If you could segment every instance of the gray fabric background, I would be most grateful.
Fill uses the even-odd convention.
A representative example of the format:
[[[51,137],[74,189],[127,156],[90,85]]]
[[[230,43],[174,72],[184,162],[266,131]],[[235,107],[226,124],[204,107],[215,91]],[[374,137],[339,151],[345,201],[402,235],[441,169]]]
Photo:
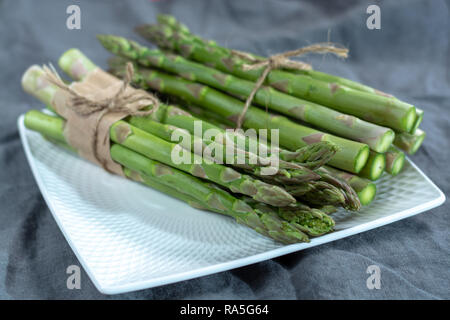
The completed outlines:
[[[108,55],[95,40],[95,33],[112,33],[139,39],[131,30],[138,23],[154,21],[157,12],[174,13],[194,31],[227,46],[263,54],[270,54],[325,40],[330,29],[331,40],[348,46],[352,56],[345,62],[329,57],[309,58],[316,68],[364,82],[423,108],[426,112],[422,127],[429,133],[425,144],[412,159],[447,195],[450,191],[449,148],[450,94],[449,1],[440,0],[378,1],[242,1],[183,0],[83,1],[54,0],[50,1],[0,0],[0,92],[1,98],[0,148],[0,298],[77,299],[105,298],[186,299],[258,298],[283,299],[429,299],[450,298],[449,204],[417,216],[335,242],[253,265],[226,272],[129,294],[110,296],[99,294],[83,270],[81,290],[67,290],[65,271],[68,265],[79,263],[62,235],[43,200],[26,161],[16,126],[17,117],[29,109],[41,107],[36,101],[22,92],[19,79],[29,64],[56,62],[60,54],[70,47],[78,47],[103,67]],[[71,4],[79,4],[82,12],[82,30],[66,30],[66,7]],[[365,27],[367,5],[372,2],[381,6],[381,30],[370,31]],[[366,285],[366,267],[373,264],[380,266],[382,274],[381,290],[367,290]]]

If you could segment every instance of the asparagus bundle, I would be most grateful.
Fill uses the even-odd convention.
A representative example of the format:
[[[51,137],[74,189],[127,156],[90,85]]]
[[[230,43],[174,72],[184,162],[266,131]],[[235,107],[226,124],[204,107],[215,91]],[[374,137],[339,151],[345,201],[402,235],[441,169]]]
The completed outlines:
[[[318,128],[324,129],[337,135],[367,144],[372,149],[378,152],[386,152],[394,138],[393,130],[364,121],[350,115],[340,113],[320,105],[288,95],[269,87],[258,89],[255,95],[254,102],[280,113],[302,120]],[[247,98],[253,90],[254,83],[219,71],[185,59],[183,57],[164,53],[158,50],[151,50],[134,42],[121,37],[106,35],[98,35],[97,37],[105,48],[117,55],[130,59],[148,67],[156,67],[179,75],[189,80],[199,82],[239,97]]]
[[[359,172],[367,160],[369,148],[365,144],[348,140],[307,127],[297,124],[282,116],[267,113],[255,107],[249,107],[243,124],[245,128],[262,129],[269,129],[268,135],[270,139],[270,129],[279,129],[280,144],[287,149],[294,150],[312,143],[323,141],[329,141],[336,144],[340,149],[331,160],[330,164],[351,172]],[[199,105],[229,119],[236,119],[242,111],[244,103],[239,100],[206,86],[188,80],[182,79],[163,73],[136,66],[135,71],[134,84],[144,89],[151,89],[162,93],[176,96],[183,99],[189,103]],[[119,58],[110,60],[110,71],[118,77],[123,76],[125,61]]]
[[[128,122],[144,130],[170,141],[170,134],[168,133],[178,129],[175,126],[185,129],[194,135],[199,134],[194,127],[197,119],[186,112],[172,106],[168,106],[161,104],[158,109],[148,117],[129,117]],[[258,150],[265,149],[265,153],[275,151],[277,156],[281,159],[280,163],[288,168],[294,169],[304,167],[308,168],[312,170],[318,168],[327,162],[335,154],[337,150],[334,145],[327,142],[321,142],[306,146],[293,152],[282,149],[270,147],[258,141]],[[60,62],[61,67],[69,73],[73,77],[77,79],[81,79],[86,76],[90,69],[95,68],[95,65],[86,58],[81,52],[74,50],[70,50],[61,57]],[[346,200],[341,203],[343,207],[353,210],[358,210],[360,205],[356,195],[348,185],[336,181],[319,172],[315,176],[332,183],[328,184],[333,191],[344,195],[340,197]],[[242,149],[248,154],[250,154],[247,150],[248,141],[246,136],[241,135],[236,132],[226,132],[215,126],[203,121],[201,128],[208,129],[212,128],[221,133],[225,140],[235,138],[244,142],[235,144],[236,147],[246,146]],[[302,180],[309,180],[313,179],[310,171],[305,173],[293,171],[291,173],[293,182],[299,182]],[[79,70],[74,75],[73,71],[77,65],[89,66],[89,68],[84,67]],[[202,138],[201,145],[210,143],[213,141],[207,141]],[[274,179],[265,175],[265,179],[272,183]],[[223,141],[218,141],[219,134],[213,142],[223,143]],[[169,126],[164,126],[154,121],[169,124]],[[199,136],[203,137],[206,131],[201,131]],[[288,183],[285,178],[280,181],[285,184]],[[287,164],[283,161],[289,161],[295,165]],[[323,198],[322,202],[327,203],[327,199]],[[155,121],[149,120],[150,116]],[[330,200],[330,203],[337,203]]]
[[[123,146],[113,143],[111,147],[111,156],[113,160],[123,165],[125,174],[132,179],[140,181],[156,189],[187,202],[195,207],[209,210],[234,217],[238,222],[249,227],[262,234],[283,243],[291,243],[309,241],[307,235],[302,231],[308,231],[312,235],[318,235],[331,231],[334,224],[331,218],[317,210],[302,205],[303,211],[292,209],[293,213],[292,222],[279,216],[276,209],[265,211],[254,209],[245,201],[238,199],[227,192],[212,186],[208,183],[191,175],[148,158]],[[51,116],[35,110],[30,110],[25,116],[25,124],[27,128],[36,131],[65,145],[65,138],[63,134],[64,120],[55,116]],[[325,226],[329,226],[327,231]]]
[[[410,132],[416,119],[415,107],[392,97],[376,91],[375,94],[353,89],[347,86],[343,86],[333,82],[326,82],[304,74],[296,74],[282,70],[271,70],[266,79],[267,84],[289,94],[327,106],[344,113],[353,115],[370,122],[395,129],[401,132]],[[242,65],[250,63],[240,56],[236,56],[231,50],[201,41],[191,35],[188,30],[181,32],[167,23],[167,18],[164,22],[160,19],[160,25],[144,25],[136,28],[137,32],[162,48],[178,52],[188,58],[208,65],[241,78],[256,81],[261,75],[264,69],[243,70]]]
[[[195,176],[210,180],[236,193],[241,193],[250,196],[256,200],[268,203],[274,206],[285,206],[297,202],[292,196],[279,186],[269,184],[240,173],[228,167],[214,163],[206,162],[199,156],[188,152],[188,157],[192,160],[188,163],[179,162],[175,163],[171,157],[172,152],[178,148],[177,144],[170,143],[131,125],[123,120],[114,123],[110,129],[110,137],[112,141],[148,157],[189,173]],[[49,84],[43,88],[38,85],[39,77],[39,67],[33,66],[23,75],[22,82],[25,91],[35,96],[47,105],[52,105],[53,100],[53,96],[57,90],[55,85]]]
[[[262,211],[256,208],[254,210],[241,201],[234,198],[226,192],[215,187],[205,191],[205,186],[211,187],[211,185],[181,171],[150,159],[121,145],[112,130],[111,135],[112,140],[118,142],[111,145],[111,155],[113,160],[125,166],[125,173],[135,178],[139,175],[140,179],[147,184],[151,185],[167,193],[167,185],[174,189],[174,195],[194,206],[233,216],[237,221],[246,225],[267,236],[284,243],[290,243],[309,240],[302,230],[313,236],[322,234],[331,230],[335,222],[317,209],[312,209],[299,203],[289,209],[290,215],[281,215],[284,211],[271,207],[270,211]],[[64,125],[63,119],[47,115],[37,111],[30,111],[25,118],[25,123],[28,128],[38,131],[55,140],[64,143],[63,129]],[[36,69],[34,66],[31,73],[24,74],[23,83],[28,92],[33,92],[33,87],[39,91],[34,94],[46,103],[52,98],[51,92],[57,91],[50,85],[45,88],[36,87]],[[118,121],[112,127],[124,125],[122,121]],[[186,186],[190,187],[186,192]]]

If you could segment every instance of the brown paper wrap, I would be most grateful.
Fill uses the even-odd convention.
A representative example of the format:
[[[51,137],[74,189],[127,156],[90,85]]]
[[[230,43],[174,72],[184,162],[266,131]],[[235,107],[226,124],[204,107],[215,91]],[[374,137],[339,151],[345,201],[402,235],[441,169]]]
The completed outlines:
[[[126,80],[122,81],[98,68],[91,72],[80,82],[75,82],[70,85],[65,84],[54,70],[44,67],[48,81],[52,82],[60,88],[55,95],[52,104],[56,112],[66,120],[64,132],[67,143],[79,152],[80,156],[102,167],[108,171],[123,176],[122,167],[111,159],[110,152],[110,128],[113,124],[129,115],[144,116],[152,113],[158,108],[159,102],[156,98],[146,91],[135,89],[128,85],[133,75],[133,66],[128,63]],[[153,106],[150,110],[141,111],[141,109],[148,106]]]

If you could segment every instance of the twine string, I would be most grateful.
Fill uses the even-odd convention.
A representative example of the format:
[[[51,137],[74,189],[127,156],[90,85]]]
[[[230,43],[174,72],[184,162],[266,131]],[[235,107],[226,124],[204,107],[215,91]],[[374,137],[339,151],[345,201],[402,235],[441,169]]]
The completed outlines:
[[[236,127],[240,129],[245,116],[257,92],[262,86],[270,71],[281,68],[295,70],[308,70],[312,69],[311,65],[300,61],[293,61],[288,58],[293,57],[298,57],[310,53],[315,53],[322,54],[331,53],[341,58],[347,58],[348,54],[348,49],[340,47],[330,42],[324,42],[311,45],[271,56],[266,59],[259,59],[250,54],[240,51],[232,50],[232,55],[248,61],[249,62],[242,65],[242,70],[247,71],[265,68],[257,80],[253,89],[247,98],[243,109],[236,122]]]

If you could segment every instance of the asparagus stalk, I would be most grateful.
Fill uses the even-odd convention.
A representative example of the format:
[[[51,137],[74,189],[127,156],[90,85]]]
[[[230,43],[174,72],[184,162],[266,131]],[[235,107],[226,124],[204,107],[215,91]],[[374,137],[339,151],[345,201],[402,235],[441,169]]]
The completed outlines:
[[[336,212],[337,212],[337,208],[331,205],[326,205],[324,206],[318,207],[321,212],[327,215],[330,215]]]
[[[416,114],[414,106],[401,101],[393,97],[382,94],[374,94],[356,90],[333,83],[329,83],[301,74],[295,74],[281,70],[272,70],[266,79],[267,83],[280,91],[330,107],[346,114],[350,114],[370,122],[395,129],[401,132],[409,132],[414,124]],[[203,44],[197,41],[193,41],[191,37],[172,29],[166,25],[145,25],[137,28],[139,33],[162,48],[179,52],[185,57],[208,65],[227,73],[249,80],[256,81],[262,74],[263,68],[247,71],[242,70],[242,65],[249,62],[232,55],[231,51],[220,48]]]
[[[297,198],[300,198],[307,203],[314,205],[324,205],[324,204],[336,206],[341,206],[346,203],[344,194],[338,189],[333,187],[332,185],[326,182],[322,181],[309,181],[311,182],[293,185],[289,185],[285,187],[289,193]]]
[[[180,107],[188,112],[197,118],[203,120],[201,121],[206,121],[224,130],[235,128],[236,124],[229,120],[219,116],[215,113],[201,107],[196,106],[191,104],[180,104]]]
[[[386,153],[386,166],[385,171],[392,175],[392,176],[396,176],[402,169],[404,165],[405,159],[405,154],[394,146],[391,146],[389,150]]]
[[[276,213],[280,217],[304,232],[309,236],[313,236],[314,237],[322,235],[331,231],[335,224],[334,220],[322,211],[317,209],[315,209],[303,204],[298,205],[293,208],[281,208],[271,207],[265,204],[255,202],[249,198],[244,199],[254,210],[258,210],[264,212]],[[330,210],[332,208],[327,206],[326,210]]]
[[[376,187],[375,183],[374,183],[369,180],[350,173],[333,168],[328,166],[324,166],[323,169],[327,170],[330,174],[347,182],[354,190],[357,194],[362,205],[368,205],[372,202],[375,197],[376,193]]]
[[[340,149],[330,161],[330,164],[348,171],[357,173],[364,165],[367,159],[369,148],[364,144],[357,142],[348,140],[318,131],[295,123],[282,116],[269,114],[255,107],[250,107],[247,112],[243,124],[245,128],[264,129],[268,129],[268,135],[270,139],[270,129],[279,129],[280,144],[291,150],[295,150],[306,145],[322,141],[328,141],[336,144]],[[239,115],[243,107],[244,103],[236,99],[209,87],[190,81],[159,72],[143,68],[138,68],[136,65],[135,72],[134,84],[145,89],[152,89],[165,94],[170,94],[182,98],[188,102],[199,105],[224,117],[230,119],[236,119]],[[110,64],[111,72],[120,77],[123,73],[123,65],[115,59]]]
[[[405,133],[400,133],[396,134],[396,136],[394,140],[394,145],[404,151],[411,155],[415,154],[421,145],[426,136],[426,132],[422,130],[418,127],[413,134]]]
[[[340,178],[333,174],[324,166],[315,171],[321,176],[320,180],[329,184],[341,191],[344,196],[345,201],[341,206],[349,210],[355,211],[359,210],[361,206],[361,201],[360,203],[359,197],[356,192],[345,180]],[[320,205],[328,205],[329,203],[324,202]]]
[[[129,177],[142,182],[170,195],[174,196],[198,208],[203,208],[233,217],[236,221],[253,229],[258,232],[282,243],[291,243],[309,241],[307,236],[296,225],[283,221],[273,214],[268,214],[254,210],[245,202],[234,197],[230,194],[212,187],[209,183],[181,171],[145,157],[133,151],[118,144],[111,144],[111,158],[125,167],[124,173]],[[25,114],[25,127],[50,137],[62,144],[66,143],[63,133],[64,119],[55,116],[51,116],[35,110],[31,110]]]
[[[338,112],[318,104],[291,96],[269,87],[258,89],[253,101],[262,106],[266,106],[270,109],[306,122],[318,128],[324,129],[336,135],[367,144],[372,149],[378,152],[386,152],[395,136],[393,130],[370,123],[349,115]],[[254,87],[254,82],[242,79],[185,59],[180,56],[168,54],[158,50],[151,50],[134,42],[121,37],[106,35],[97,35],[99,40],[105,48],[115,54],[137,62],[146,67],[156,67],[177,74],[190,80],[202,83],[244,99],[250,95]]]
[[[194,208],[202,210],[207,210],[217,212],[215,209],[200,201],[167,185],[160,183],[157,179],[153,179],[150,177],[130,169],[126,167],[123,167],[123,171],[125,176],[130,179],[135,181],[140,182],[152,188],[185,202]]]
[[[381,176],[386,166],[386,158],[385,154],[379,153],[377,153],[373,151],[371,151],[367,162],[364,168],[360,171],[359,176],[369,179],[373,181],[378,180]]]
[[[185,152],[188,163],[182,161],[176,162],[172,160],[172,154],[179,151],[177,145],[166,141],[135,127],[124,121],[118,121],[110,127],[110,136],[111,140],[143,155],[199,177],[215,182],[227,188],[236,193],[242,193],[254,198],[255,200],[265,202],[274,206],[286,206],[297,202],[294,198],[282,188],[278,186],[268,184],[247,175],[243,175],[231,168],[220,165],[215,163],[205,162],[202,157],[189,152]],[[43,87],[38,85],[35,74],[36,67],[33,66],[22,78],[22,84],[26,92],[31,94],[38,98],[47,105],[52,106],[53,98],[51,95],[42,95],[40,91],[45,90],[49,91],[48,87],[52,87],[52,84],[47,84]]]
[[[314,170],[329,162],[338,150],[336,146],[330,142],[324,141],[310,145],[305,146],[295,151],[291,151],[284,149],[274,148],[260,141],[256,141],[258,150],[262,150],[269,155],[274,150],[281,160],[292,162],[308,168]],[[168,112],[169,115],[165,117],[165,121],[171,124],[178,125],[194,134],[193,130],[191,125],[186,124],[193,121],[202,120],[204,124],[212,124],[218,130],[222,130],[223,135],[230,135],[230,139],[237,139],[237,146],[245,145],[245,150],[249,149],[249,144],[255,141],[249,137],[243,135],[238,132],[223,131],[233,127],[227,120],[211,111],[203,109],[199,107],[191,106],[186,106],[187,109],[200,116],[200,118],[197,118],[177,112]],[[177,117],[177,121],[170,118]],[[168,107],[172,109],[177,107]],[[214,118],[213,122],[210,118]]]

